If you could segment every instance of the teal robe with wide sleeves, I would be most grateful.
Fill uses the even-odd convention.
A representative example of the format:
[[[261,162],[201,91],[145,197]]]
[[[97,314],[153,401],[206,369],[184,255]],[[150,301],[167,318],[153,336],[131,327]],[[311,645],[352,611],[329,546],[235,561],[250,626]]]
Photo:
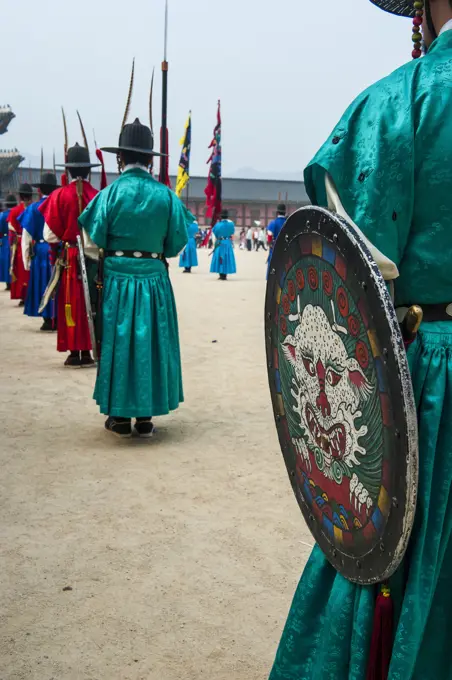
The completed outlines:
[[[183,389],[177,315],[173,292],[165,263],[159,259],[144,259],[112,256],[105,259],[104,273],[103,332],[100,368],[95,388],[94,397],[102,413],[113,416],[140,417],[164,415],[178,407],[183,400]],[[97,195],[80,217],[80,224],[97,247],[112,251],[144,251],[161,254],[167,258],[176,257],[188,241],[187,227],[194,219],[172,191],[152,178],[143,168],[133,168],[124,172],[114,183]]]
[[[326,206],[325,176],[330,174],[347,214],[381,252],[397,265],[400,275],[395,282],[396,305],[452,302],[452,30],[440,35],[425,58],[409,63],[367,90],[354,102],[305,172],[306,189],[313,203]],[[406,557],[390,583],[395,605],[395,638],[388,680],[449,680],[452,676],[452,649],[449,638],[452,627],[452,321],[424,323],[408,354],[418,412],[419,432],[419,494],[414,528]],[[307,565],[295,595],[270,678],[274,680],[364,680],[366,676],[377,588],[352,584],[337,573],[316,546]]]

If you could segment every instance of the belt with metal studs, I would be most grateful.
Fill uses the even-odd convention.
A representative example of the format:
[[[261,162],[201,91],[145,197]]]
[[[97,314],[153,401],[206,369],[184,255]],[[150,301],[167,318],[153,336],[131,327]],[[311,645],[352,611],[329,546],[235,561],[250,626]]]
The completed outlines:
[[[139,259],[154,259],[163,260],[163,253],[150,252],[146,251],[118,250],[106,250],[104,254],[105,257],[121,257]]]

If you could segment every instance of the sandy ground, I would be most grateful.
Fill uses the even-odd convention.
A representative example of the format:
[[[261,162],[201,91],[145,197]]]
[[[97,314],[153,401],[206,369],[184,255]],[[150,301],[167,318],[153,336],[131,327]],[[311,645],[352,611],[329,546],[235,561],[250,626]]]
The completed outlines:
[[[183,275],[173,260],[171,271],[179,311],[186,403],[170,417],[157,419],[158,435],[152,440],[117,440],[103,430],[103,420],[91,398],[95,371],[63,369],[63,357],[55,351],[56,337],[39,333],[39,320],[26,318],[5,292],[0,293],[1,394],[0,485],[1,544],[0,549],[0,680],[34,679],[39,680],[198,680],[265,680],[269,673],[288,608],[312,542],[291,491],[276,436],[266,377],[263,331],[265,253],[238,252],[238,274],[225,284],[208,273],[210,261],[202,251],[199,268],[191,275]]]

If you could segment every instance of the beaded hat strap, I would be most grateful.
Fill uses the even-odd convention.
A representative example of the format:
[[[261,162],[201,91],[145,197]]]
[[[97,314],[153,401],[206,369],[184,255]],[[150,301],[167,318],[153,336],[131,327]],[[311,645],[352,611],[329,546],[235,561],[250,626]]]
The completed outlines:
[[[423,22],[424,6],[424,0],[415,0],[414,4],[415,14],[413,21],[413,26],[412,30],[413,32],[412,39],[414,46],[412,53],[413,59],[419,59],[422,55],[422,39],[421,27]]]

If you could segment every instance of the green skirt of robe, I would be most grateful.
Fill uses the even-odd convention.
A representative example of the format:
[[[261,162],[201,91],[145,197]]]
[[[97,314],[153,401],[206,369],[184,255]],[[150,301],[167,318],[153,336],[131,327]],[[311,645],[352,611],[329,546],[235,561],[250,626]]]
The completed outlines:
[[[105,263],[103,313],[103,332],[100,368],[95,387],[94,397],[102,413],[113,416],[132,417],[161,416],[176,409],[183,400],[183,391],[177,313],[171,284],[164,264],[160,260],[121,258],[106,258]]]
[[[452,645],[449,637],[452,626],[452,500],[451,491],[452,469],[452,321],[423,324],[417,340],[409,349],[408,355],[418,411],[420,471],[418,502],[414,528],[405,560],[390,582],[396,613],[394,647],[388,680],[450,680],[452,676]],[[358,586],[347,581],[336,572],[316,545],[306,567],[295,595],[269,680],[365,680],[377,589],[370,586]]]

